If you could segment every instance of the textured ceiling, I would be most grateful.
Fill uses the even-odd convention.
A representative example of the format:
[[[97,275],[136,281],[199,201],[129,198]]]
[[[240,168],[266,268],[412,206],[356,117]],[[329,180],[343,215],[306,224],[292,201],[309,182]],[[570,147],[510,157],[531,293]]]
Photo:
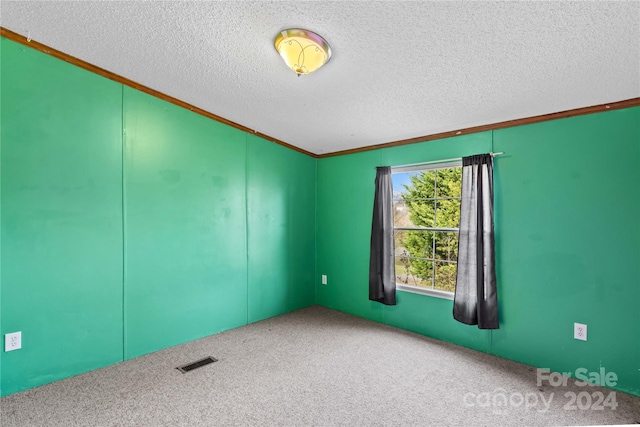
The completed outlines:
[[[351,2],[303,1],[174,2],[164,1],[103,2],[1,1],[0,23],[3,27],[237,123],[316,154],[321,154],[469,127],[640,97],[640,2]],[[318,32],[333,46],[333,60],[314,74],[299,77],[287,69],[272,45],[276,33],[288,27],[302,27]]]

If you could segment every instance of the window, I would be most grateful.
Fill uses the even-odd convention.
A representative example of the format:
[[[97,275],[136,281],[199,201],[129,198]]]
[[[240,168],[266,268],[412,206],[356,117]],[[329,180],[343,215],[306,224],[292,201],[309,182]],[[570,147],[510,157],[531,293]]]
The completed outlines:
[[[427,166],[392,168],[394,218],[395,267],[397,285],[398,289],[451,298],[455,289],[460,211],[462,167],[460,162]]]

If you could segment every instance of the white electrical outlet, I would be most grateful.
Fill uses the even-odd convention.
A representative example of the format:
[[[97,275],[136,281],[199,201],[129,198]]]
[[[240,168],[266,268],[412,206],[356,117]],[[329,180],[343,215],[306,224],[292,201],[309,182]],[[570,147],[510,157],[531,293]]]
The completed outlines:
[[[325,285],[327,285],[327,275],[322,275],[321,280],[322,280],[322,284]]]
[[[574,323],[574,338],[578,340],[588,341],[587,340],[587,326],[586,324]]]
[[[9,333],[5,335],[5,352],[7,352],[20,349],[21,347],[21,332],[19,331],[20,332]]]

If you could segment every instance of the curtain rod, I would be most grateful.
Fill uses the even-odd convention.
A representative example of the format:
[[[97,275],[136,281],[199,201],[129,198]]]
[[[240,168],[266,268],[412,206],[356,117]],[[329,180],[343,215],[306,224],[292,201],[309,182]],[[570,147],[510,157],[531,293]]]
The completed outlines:
[[[425,162],[421,162],[417,163],[392,166],[392,169],[403,168],[409,167],[426,165],[444,163],[452,162],[456,161],[460,161],[463,159],[460,157],[456,158],[454,158],[438,160]],[[499,156],[504,154],[504,152],[490,152],[492,153],[488,153],[493,157]]]

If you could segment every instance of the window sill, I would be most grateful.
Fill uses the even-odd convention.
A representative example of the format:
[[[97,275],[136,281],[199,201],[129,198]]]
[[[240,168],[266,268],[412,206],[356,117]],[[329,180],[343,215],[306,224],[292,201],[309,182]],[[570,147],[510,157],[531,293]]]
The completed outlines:
[[[423,288],[405,285],[396,283],[396,289],[400,291],[430,296],[444,299],[453,300],[454,298],[454,293],[432,289]]]

